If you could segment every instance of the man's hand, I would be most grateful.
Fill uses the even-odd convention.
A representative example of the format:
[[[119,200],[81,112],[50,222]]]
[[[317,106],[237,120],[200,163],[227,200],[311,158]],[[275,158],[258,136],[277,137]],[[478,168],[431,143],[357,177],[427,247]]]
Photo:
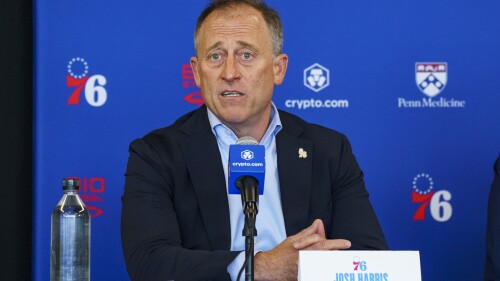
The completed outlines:
[[[298,250],[333,250],[346,249],[350,248],[351,244],[348,240],[341,239],[327,240],[323,223],[320,219],[316,219],[312,225],[295,235],[289,237],[270,251],[264,252],[260,252],[255,256],[254,265],[254,274],[255,280],[297,280],[298,262]]]

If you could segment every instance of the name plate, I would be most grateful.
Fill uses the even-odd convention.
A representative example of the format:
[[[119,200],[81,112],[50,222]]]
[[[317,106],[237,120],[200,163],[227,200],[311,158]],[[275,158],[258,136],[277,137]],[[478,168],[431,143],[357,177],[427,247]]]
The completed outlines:
[[[298,280],[301,281],[403,281],[421,281],[420,259],[418,251],[299,251],[299,257]]]

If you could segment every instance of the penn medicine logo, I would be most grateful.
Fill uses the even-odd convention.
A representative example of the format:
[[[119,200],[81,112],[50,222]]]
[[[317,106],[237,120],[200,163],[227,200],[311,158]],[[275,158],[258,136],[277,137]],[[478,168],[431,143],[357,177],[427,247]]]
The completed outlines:
[[[308,88],[316,92],[318,92],[329,86],[330,82],[330,74],[329,69],[317,63],[315,63],[309,67],[304,70],[304,85]]]
[[[443,92],[448,82],[448,64],[445,62],[415,62],[415,80],[418,90],[427,97],[425,97],[419,100],[408,100],[402,97],[398,97],[398,108],[464,108],[466,102],[462,100],[451,99],[443,97],[435,98]]]
[[[446,85],[447,81],[447,63],[416,63],[415,68],[416,82],[420,90],[423,93],[429,97],[434,97],[443,91]]]

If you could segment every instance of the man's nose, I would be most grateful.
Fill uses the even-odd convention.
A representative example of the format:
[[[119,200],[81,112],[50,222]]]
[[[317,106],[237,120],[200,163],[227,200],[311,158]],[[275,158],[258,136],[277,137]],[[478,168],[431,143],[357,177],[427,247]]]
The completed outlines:
[[[240,73],[238,67],[238,63],[234,58],[230,56],[226,61],[222,73],[222,78],[227,81],[232,81],[239,78],[240,77]]]

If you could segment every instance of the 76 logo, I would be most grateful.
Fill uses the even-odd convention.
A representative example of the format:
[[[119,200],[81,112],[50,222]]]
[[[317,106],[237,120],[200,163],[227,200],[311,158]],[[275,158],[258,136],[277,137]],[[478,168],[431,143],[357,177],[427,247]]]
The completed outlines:
[[[367,270],[367,266],[366,261],[361,261],[359,257],[354,257],[353,261],[354,271],[359,271],[357,270],[365,271]]]
[[[104,87],[107,82],[106,78],[102,75],[98,74],[96,75],[88,76],[88,63],[82,58],[78,57],[76,58],[72,58],[68,64],[68,74],[66,77],[66,83],[68,87],[77,87],[70,96],[67,103],[69,105],[79,105],[80,101],[80,96],[83,90],[85,98],[88,104],[95,107],[99,107],[105,104],[107,99],[107,92]]]
[[[451,218],[453,211],[450,201],[452,197],[451,193],[447,190],[433,191],[433,187],[434,183],[432,178],[428,174],[422,173],[416,176],[413,181],[412,202],[421,204],[413,216],[414,221],[419,220],[425,220],[425,212],[428,206],[432,217],[439,222],[446,222]],[[427,182],[427,184],[423,184],[422,182]]]

